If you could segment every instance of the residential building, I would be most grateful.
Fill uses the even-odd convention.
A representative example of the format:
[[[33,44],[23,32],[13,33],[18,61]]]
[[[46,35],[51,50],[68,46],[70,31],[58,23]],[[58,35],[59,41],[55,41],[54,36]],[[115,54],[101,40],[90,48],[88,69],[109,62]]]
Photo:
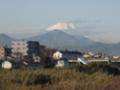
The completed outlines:
[[[12,43],[12,47],[11,45],[12,49],[12,55],[13,57],[17,57],[21,55],[22,56],[27,56],[28,54],[27,53],[28,49],[27,45],[27,41],[21,40],[19,41],[13,41]]]
[[[8,48],[1,47],[0,50],[0,60],[4,60],[6,57],[11,56],[11,50],[12,49]]]
[[[27,44],[27,49],[28,47],[27,51],[27,55],[30,57],[33,56],[31,57],[35,56],[39,56],[39,46],[40,48],[39,42],[35,41],[28,41]]]
[[[5,57],[5,52],[4,48],[0,48],[0,60],[3,60]]]
[[[83,55],[82,54],[82,53],[78,51],[61,51],[62,55],[63,60],[64,59],[71,60],[76,60]]]
[[[39,55],[39,42],[33,41],[29,41],[22,40],[18,41],[13,41],[12,44],[12,56],[14,57],[18,57],[18,58],[22,57],[27,56],[32,58],[33,54],[35,56]]]

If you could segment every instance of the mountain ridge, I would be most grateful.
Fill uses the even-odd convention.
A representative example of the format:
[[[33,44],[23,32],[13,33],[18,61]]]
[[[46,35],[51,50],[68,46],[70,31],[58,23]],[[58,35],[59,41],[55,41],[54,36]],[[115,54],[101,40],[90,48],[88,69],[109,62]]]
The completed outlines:
[[[0,34],[0,47],[10,47],[11,45],[11,43],[14,39],[9,36],[5,34]]]
[[[40,35],[31,38],[30,40],[36,40],[40,42],[40,43],[45,45],[49,47],[53,47],[51,48],[55,47],[56,48],[66,46],[70,47],[71,45],[71,47],[74,46],[74,47],[78,45],[84,46],[86,44],[82,43],[80,43],[80,40],[79,41],[77,37],[76,37],[68,34],[63,31],[55,30],[54,31],[50,31],[44,34],[39,36]],[[81,41],[83,42],[84,40],[87,41],[85,40],[89,41],[90,40],[86,38],[81,36],[79,39],[83,40]],[[89,43],[86,42],[88,45]]]
[[[99,42],[96,42],[85,37],[81,36],[77,36],[69,35],[68,33],[61,31],[57,30],[57,31],[55,30],[53,31],[51,31],[44,34],[35,36],[27,39],[25,40],[39,41],[40,43],[40,44],[48,46],[46,47],[61,49],[66,50],[64,49],[73,50],[77,50],[85,52],[91,51],[94,52],[101,52],[112,55],[120,55],[120,43],[110,44],[103,43]],[[12,38],[9,36],[5,34],[0,34],[0,47],[6,46],[11,47],[11,43],[14,39],[15,40],[17,39]]]

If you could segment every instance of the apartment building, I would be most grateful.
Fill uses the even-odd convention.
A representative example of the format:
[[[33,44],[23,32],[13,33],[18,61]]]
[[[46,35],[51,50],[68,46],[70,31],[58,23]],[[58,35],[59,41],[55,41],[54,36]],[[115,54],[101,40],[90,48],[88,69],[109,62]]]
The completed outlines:
[[[27,56],[32,57],[34,55],[39,55],[39,42],[34,41],[30,41],[20,40],[18,41],[13,41],[12,44],[12,56],[15,57],[20,57],[21,56],[22,57]]]

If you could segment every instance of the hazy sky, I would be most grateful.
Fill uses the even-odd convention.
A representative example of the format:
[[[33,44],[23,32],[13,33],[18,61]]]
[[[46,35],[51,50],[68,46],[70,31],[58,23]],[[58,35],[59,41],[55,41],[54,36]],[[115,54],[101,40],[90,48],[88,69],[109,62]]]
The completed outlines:
[[[99,35],[94,35],[94,36],[102,39],[116,41],[120,41],[119,39],[120,37],[119,35],[120,31],[120,0],[0,0],[0,33],[6,33],[31,32],[40,32],[41,27],[42,28],[46,28],[49,25],[59,22],[64,21],[78,21],[80,22],[80,26],[81,28],[83,24],[89,25],[85,27],[87,27],[90,26],[96,29],[93,30],[104,32]],[[95,23],[94,24],[93,26],[91,26],[91,23]],[[88,27],[88,31],[90,31],[89,29]]]

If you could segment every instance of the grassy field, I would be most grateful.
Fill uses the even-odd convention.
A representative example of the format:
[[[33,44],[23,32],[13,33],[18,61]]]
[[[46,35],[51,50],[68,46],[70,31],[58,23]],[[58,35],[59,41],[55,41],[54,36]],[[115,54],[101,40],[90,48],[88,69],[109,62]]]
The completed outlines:
[[[81,65],[82,66],[74,66],[63,68],[45,69],[21,69],[5,70],[1,69],[0,72],[0,90],[119,90],[120,88],[120,71],[107,65],[89,65],[85,66]]]

